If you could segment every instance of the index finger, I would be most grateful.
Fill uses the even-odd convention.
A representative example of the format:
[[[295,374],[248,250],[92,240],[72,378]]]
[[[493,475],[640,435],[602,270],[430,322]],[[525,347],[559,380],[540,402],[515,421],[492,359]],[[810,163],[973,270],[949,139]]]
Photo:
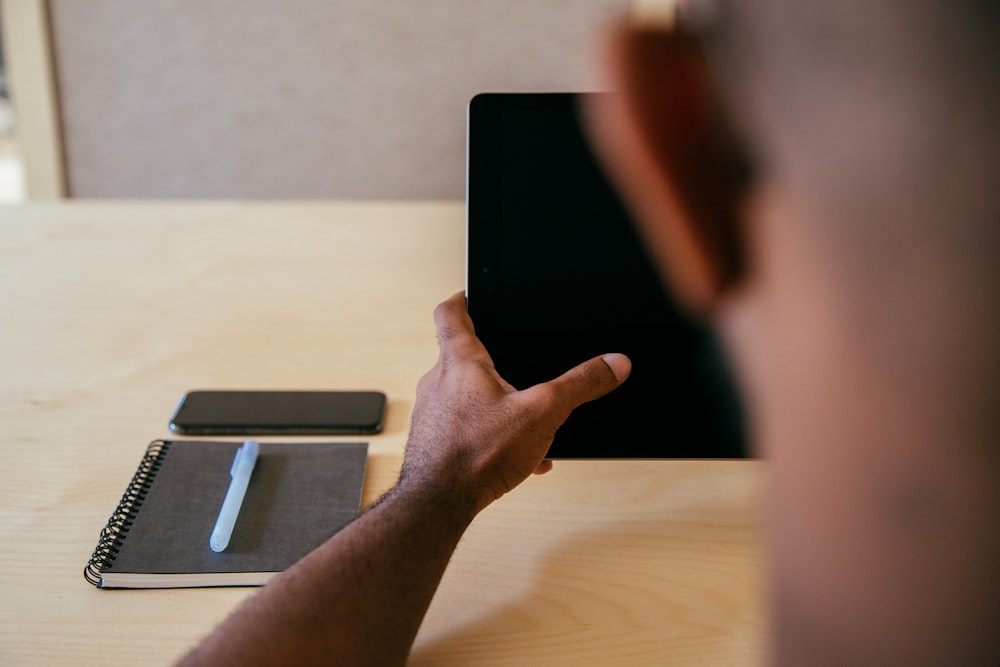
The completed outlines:
[[[464,292],[457,292],[436,307],[433,315],[440,352],[441,359],[446,361],[459,356],[488,356],[484,347],[476,336],[474,326],[467,310]]]

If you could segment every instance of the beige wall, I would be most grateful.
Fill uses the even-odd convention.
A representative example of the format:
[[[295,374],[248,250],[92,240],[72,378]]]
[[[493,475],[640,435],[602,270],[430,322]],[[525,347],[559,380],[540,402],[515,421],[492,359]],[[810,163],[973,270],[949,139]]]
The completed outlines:
[[[464,189],[465,105],[475,93],[488,90],[582,90],[596,87],[592,70],[593,41],[606,20],[629,11],[630,0],[207,0],[86,0],[48,1],[68,193],[80,197],[368,198],[463,198]]]

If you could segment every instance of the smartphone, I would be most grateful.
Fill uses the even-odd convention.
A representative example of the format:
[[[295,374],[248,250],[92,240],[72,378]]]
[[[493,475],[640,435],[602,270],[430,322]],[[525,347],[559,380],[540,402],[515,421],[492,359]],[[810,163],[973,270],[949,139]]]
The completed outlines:
[[[339,435],[379,433],[382,429],[387,399],[385,393],[378,391],[343,391],[325,390],[313,391],[283,390],[192,390],[183,396],[168,424],[172,431],[185,435],[203,435],[298,434],[307,435],[330,434]]]

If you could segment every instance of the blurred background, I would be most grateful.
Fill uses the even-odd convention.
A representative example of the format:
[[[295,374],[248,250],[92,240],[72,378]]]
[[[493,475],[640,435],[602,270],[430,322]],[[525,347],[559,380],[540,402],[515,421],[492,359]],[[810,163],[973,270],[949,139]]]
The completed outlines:
[[[14,114],[6,72],[5,51],[0,47],[0,204],[21,201],[26,197],[26,186],[24,180],[24,168],[15,133]],[[0,23],[0,40],[2,40],[2,23]]]
[[[0,200],[81,198],[398,199],[464,199],[465,108],[472,95],[485,91],[574,91],[595,89],[594,46],[604,25],[625,15],[669,18],[673,3],[668,0],[337,0],[87,0],[0,0]]]

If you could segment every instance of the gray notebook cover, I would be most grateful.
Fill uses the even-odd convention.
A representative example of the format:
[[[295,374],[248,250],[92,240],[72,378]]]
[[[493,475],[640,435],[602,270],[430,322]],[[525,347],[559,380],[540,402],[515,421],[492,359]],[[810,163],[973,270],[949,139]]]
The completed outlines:
[[[91,583],[103,588],[140,588],[242,585],[261,585],[326,540],[354,518],[359,511],[367,460],[368,442],[260,443],[260,451],[227,549],[219,554],[209,548],[209,539],[230,482],[229,471],[240,442],[174,440],[152,442],[143,461],[102,535],[84,574]]]

